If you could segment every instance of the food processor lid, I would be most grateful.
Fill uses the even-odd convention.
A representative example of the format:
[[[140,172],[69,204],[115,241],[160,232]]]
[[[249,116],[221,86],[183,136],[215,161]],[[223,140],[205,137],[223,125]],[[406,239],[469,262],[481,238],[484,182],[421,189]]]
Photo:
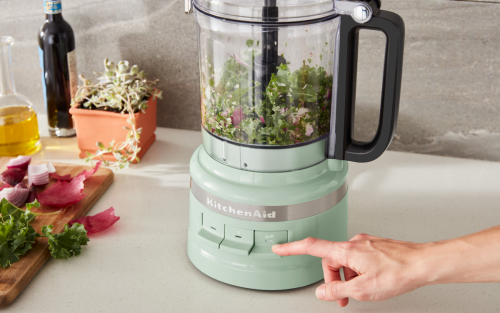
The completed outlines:
[[[194,6],[199,10],[214,16],[226,19],[241,21],[264,22],[276,22],[276,18],[265,18],[267,11],[272,8],[277,7],[278,19],[279,22],[292,22],[312,20],[325,17],[336,14],[335,9],[335,1],[331,0],[193,0]]]
[[[199,10],[213,16],[225,19],[250,22],[281,23],[307,21],[319,19],[331,16],[337,14],[351,14],[354,7],[364,3],[370,6],[376,11],[381,7],[381,0],[186,0],[186,13],[190,12],[191,4]]]

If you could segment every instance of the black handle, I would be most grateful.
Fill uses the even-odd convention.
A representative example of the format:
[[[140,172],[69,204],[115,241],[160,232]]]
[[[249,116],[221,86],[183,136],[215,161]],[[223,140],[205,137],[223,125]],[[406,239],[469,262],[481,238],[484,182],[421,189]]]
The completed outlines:
[[[370,162],[381,156],[389,146],[392,141],[396,128],[399,107],[403,62],[405,31],[404,22],[400,16],[388,11],[378,11],[367,24],[356,23],[351,16],[341,16],[338,46],[339,51],[337,63],[338,67],[338,84],[337,99],[332,108],[332,122],[328,154],[329,158],[359,162]],[[380,120],[376,135],[372,141],[365,143],[353,141],[354,111],[356,96],[357,63],[358,55],[359,31],[362,29],[381,30],[387,37]]]

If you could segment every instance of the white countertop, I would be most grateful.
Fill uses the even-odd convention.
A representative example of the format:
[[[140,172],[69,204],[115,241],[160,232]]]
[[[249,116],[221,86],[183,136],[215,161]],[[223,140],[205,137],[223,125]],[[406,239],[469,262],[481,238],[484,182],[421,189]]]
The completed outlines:
[[[116,172],[114,183],[88,214],[95,214],[113,206],[121,219],[111,228],[92,237],[80,256],[66,260],[49,260],[15,301],[4,310],[11,312],[313,312],[498,312],[500,305],[500,284],[441,285],[426,287],[384,302],[368,303],[352,301],[347,308],[341,309],[334,303],[320,302],[314,295],[317,284],[296,290],[275,292],[247,290],[220,283],[199,272],[189,261],[186,250],[188,221],[189,161],[192,153],[201,143],[201,134],[197,132],[158,128],[157,140],[140,163],[127,170]],[[495,163],[393,152],[387,152],[377,161],[367,164],[351,164],[350,183],[349,236],[362,232],[383,237],[419,242],[432,241],[463,235],[500,224],[500,163]],[[43,137],[43,149],[35,158],[71,163],[84,164],[78,157],[76,139],[59,139]]]

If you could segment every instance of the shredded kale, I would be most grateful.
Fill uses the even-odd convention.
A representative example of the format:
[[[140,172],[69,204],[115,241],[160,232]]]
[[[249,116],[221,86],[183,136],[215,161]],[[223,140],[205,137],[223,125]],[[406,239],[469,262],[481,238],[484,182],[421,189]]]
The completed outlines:
[[[208,64],[209,78],[202,77],[202,118],[204,127],[214,134],[238,142],[248,144],[273,145],[290,145],[310,141],[327,134],[330,130],[330,119],[333,76],[328,74],[323,67],[307,65],[305,60],[302,67],[295,71],[291,71],[288,64],[281,64],[277,69],[277,73],[273,74],[268,85],[263,88],[260,83],[252,80],[252,67],[253,61],[256,56],[256,50],[246,51],[245,57],[241,60],[235,55],[229,55],[221,69],[215,70],[212,65]],[[214,81],[216,76],[220,78],[218,84]]]

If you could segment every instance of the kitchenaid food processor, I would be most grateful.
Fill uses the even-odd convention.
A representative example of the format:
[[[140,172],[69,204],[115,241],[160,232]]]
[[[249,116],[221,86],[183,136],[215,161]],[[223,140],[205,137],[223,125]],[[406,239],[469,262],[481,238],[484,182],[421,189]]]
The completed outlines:
[[[387,149],[394,135],[398,115],[404,48],[404,22],[397,14],[380,10],[381,1],[283,0],[186,0],[186,13],[194,12],[197,23],[200,64],[200,86],[203,144],[195,152],[190,163],[191,184],[188,241],[188,255],[193,264],[204,273],[217,280],[240,287],[265,290],[284,290],[308,285],[323,279],[321,259],[310,256],[281,257],[271,252],[272,245],[312,237],[335,241],[347,241],[348,193],[347,183],[348,161],[367,162],[375,160]],[[357,66],[358,34],[361,29],[379,30],[386,35],[387,41],[380,115],[377,133],[372,142],[358,142],[353,139],[354,110]]]

